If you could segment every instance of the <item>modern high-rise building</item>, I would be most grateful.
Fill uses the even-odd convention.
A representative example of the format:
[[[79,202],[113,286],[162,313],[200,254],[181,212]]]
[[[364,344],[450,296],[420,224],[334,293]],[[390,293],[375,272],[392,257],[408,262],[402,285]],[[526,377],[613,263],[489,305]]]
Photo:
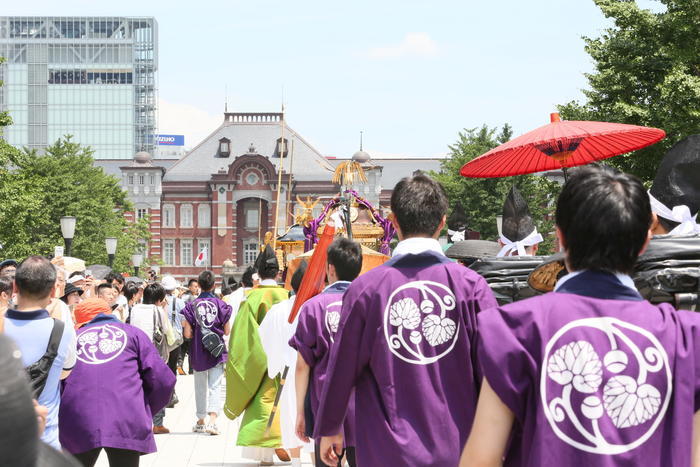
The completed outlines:
[[[0,110],[8,110],[15,123],[4,130],[4,137],[11,145],[42,149],[64,135],[73,135],[74,141],[93,147],[95,159],[131,159],[137,151],[156,152],[156,123],[158,44],[157,21],[151,17],[34,17],[2,16],[0,20],[0,55],[7,60],[0,67],[0,78],[5,83],[0,89]]]

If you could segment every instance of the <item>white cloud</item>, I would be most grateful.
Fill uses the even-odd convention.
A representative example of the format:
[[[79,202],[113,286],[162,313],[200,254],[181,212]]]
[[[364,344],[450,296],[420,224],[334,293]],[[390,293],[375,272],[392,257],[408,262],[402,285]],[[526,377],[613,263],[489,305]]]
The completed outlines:
[[[410,57],[431,57],[439,54],[439,48],[437,42],[426,33],[420,32],[406,34],[402,41],[398,44],[381,47],[371,48],[367,53],[368,57],[375,59],[388,59]]]
[[[218,115],[213,115],[197,107],[187,104],[172,102],[163,99],[159,99],[158,119],[159,117],[158,128],[159,134],[180,134],[185,135],[185,147],[192,148],[198,144],[206,137],[219,127],[223,121],[223,113]]]

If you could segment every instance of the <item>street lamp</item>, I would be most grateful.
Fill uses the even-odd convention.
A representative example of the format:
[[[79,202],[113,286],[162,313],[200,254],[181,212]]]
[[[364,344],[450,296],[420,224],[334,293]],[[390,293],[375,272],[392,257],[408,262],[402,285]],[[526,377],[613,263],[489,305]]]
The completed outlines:
[[[143,255],[139,254],[135,254],[133,255],[132,256],[132,263],[134,267],[134,276],[138,276],[140,266],[141,266],[143,259]]]
[[[117,245],[117,238],[111,237],[105,238],[105,245],[108,256],[108,267],[112,268],[115,256]]]
[[[62,216],[60,219],[61,230],[65,245],[65,256],[71,256],[71,251],[72,241],[74,236],[76,223],[76,217],[72,216]]]

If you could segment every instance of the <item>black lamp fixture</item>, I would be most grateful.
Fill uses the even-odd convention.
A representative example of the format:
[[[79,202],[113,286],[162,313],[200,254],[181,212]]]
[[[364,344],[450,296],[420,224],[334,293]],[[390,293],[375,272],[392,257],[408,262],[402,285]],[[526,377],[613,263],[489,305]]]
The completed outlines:
[[[112,268],[115,256],[117,245],[117,238],[113,237],[109,237],[105,239],[105,246],[107,251],[108,259],[108,267]]]
[[[138,277],[139,271],[139,269],[142,263],[143,259],[143,255],[139,254],[136,254],[132,255],[132,262],[134,269],[134,275]]]
[[[60,219],[60,224],[61,230],[65,245],[65,256],[71,256],[72,241],[74,237],[76,224],[76,216],[62,216]]]

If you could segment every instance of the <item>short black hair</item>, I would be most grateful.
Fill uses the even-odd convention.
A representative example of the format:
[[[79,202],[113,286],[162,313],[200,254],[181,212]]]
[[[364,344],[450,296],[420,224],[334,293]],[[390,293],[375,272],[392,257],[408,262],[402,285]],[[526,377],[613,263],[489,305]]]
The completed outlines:
[[[164,300],[166,296],[166,292],[163,286],[159,283],[155,282],[147,285],[144,290],[143,295],[143,304],[155,304],[160,301]]]
[[[122,292],[124,296],[127,300],[128,301],[132,299],[138,294],[139,288],[134,282],[127,282],[124,287],[122,291]]]
[[[564,236],[569,264],[573,270],[594,269],[617,273],[631,273],[640,252],[646,241],[652,218],[649,198],[641,181],[635,176],[617,171],[608,166],[595,164],[576,169],[564,186],[559,196],[556,211],[556,223]]]
[[[421,236],[427,236],[432,237],[438,229],[448,210],[448,201],[443,186],[423,173],[419,173],[411,177],[405,178],[398,182],[394,188],[391,198],[391,209],[404,237]]]
[[[193,283],[195,283],[199,285],[199,283],[197,279],[196,279],[193,278],[189,280],[188,283],[187,287],[189,288]]]
[[[57,274],[55,267],[47,258],[40,256],[30,256],[20,263],[16,271],[14,280],[20,295],[25,295],[33,298],[42,299],[48,297],[52,292],[56,282]]]
[[[205,292],[211,291],[215,285],[215,277],[213,272],[209,270],[205,270],[199,274],[197,281],[202,291]]]
[[[105,281],[110,284],[111,284],[116,281],[120,284],[124,284],[125,280],[123,276],[119,273],[113,271],[108,273],[105,277]]]
[[[0,277],[0,293],[7,293],[11,295],[13,290],[13,281],[10,279],[6,277]]]
[[[108,283],[102,283],[98,285],[96,291],[98,296],[102,291],[104,289],[108,289],[113,290],[113,288],[112,284]]]
[[[256,272],[254,267],[250,266],[249,266],[243,274],[240,281],[243,285],[245,287],[249,287],[247,288],[253,287],[253,275]]]
[[[336,239],[328,248],[327,253],[328,263],[334,266],[339,280],[348,281],[353,281],[359,274],[362,267],[362,252],[361,247],[358,243],[343,237]]]
[[[302,260],[295,271],[291,278],[290,283],[295,294],[298,293],[299,289],[308,265],[306,261]]]

